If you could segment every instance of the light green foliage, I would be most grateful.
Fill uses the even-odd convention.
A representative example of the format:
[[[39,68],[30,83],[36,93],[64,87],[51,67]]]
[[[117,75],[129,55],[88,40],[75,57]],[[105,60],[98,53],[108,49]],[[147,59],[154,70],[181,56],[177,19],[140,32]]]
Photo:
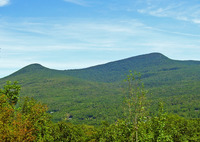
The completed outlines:
[[[135,73],[133,74],[130,70],[130,74],[127,77],[128,87],[127,89],[128,91],[126,96],[125,94],[125,105],[127,105],[128,113],[128,115],[130,123],[137,123],[137,121],[143,119],[143,118],[146,114],[146,111],[147,113],[145,106],[146,108],[147,103],[146,99],[146,95],[147,91],[144,89],[144,85],[141,81],[141,77],[140,73]]]
[[[53,125],[52,130],[52,134],[51,134],[56,142],[72,142],[70,141],[78,142],[82,142],[95,141],[97,133],[96,134],[96,130],[93,126],[83,125],[76,125],[69,123],[68,123],[64,121],[61,121]]]
[[[129,141],[132,133],[133,129],[132,125],[127,123],[127,122],[123,120],[119,120],[113,124],[109,125],[107,122],[103,122],[101,126],[99,132],[98,130],[98,135],[96,137],[97,141],[107,142],[116,141],[116,142]]]
[[[21,89],[20,85],[17,84],[19,83],[15,81],[13,84],[11,81],[7,81],[7,83],[8,84],[4,85],[3,89],[0,89],[0,94],[3,94],[7,96],[9,102],[12,106],[16,105],[19,98],[19,93]]]
[[[128,123],[133,124],[134,133],[132,133],[132,141],[134,141],[138,142],[139,123],[140,124],[143,122],[141,121],[146,121],[147,117],[146,118],[147,114],[146,108],[145,108],[147,103],[146,100],[146,95],[147,91],[145,89],[144,91],[144,86],[142,82],[141,81],[141,76],[139,73],[135,73],[133,74],[131,70],[130,73],[127,77],[128,87],[127,89],[128,91],[126,96],[125,94],[125,103],[127,106],[128,116]]]
[[[154,137],[154,141],[159,142],[172,142],[172,137],[171,133],[169,133],[166,131],[170,128],[166,128],[167,118],[167,114],[163,112],[163,105],[164,104],[160,103],[158,115],[154,117],[153,118],[153,123]]]

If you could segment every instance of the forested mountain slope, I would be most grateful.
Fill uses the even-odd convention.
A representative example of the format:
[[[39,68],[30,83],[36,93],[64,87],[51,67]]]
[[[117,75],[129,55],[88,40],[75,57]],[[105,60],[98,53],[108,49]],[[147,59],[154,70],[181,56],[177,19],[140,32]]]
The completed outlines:
[[[143,81],[147,82],[146,86],[151,84],[156,85],[155,83],[159,84],[175,83],[173,82],[184,80],[200,80],[200,61],[183,61],[173,60],[159,53],[152,53],[129,58],[104,64],[91,67],[83,69],[69,70],[54,70],[46,68],[39,64],[34,64],[27,66],[13,74],[7,78],[12,78],[21,75],[29,75],[33,76],[36,74],[40,77],[62,77],[69,76],[95,82],[119,82],[125,79],[130,70],[140,72],[142,76]]]
[[[84,79],[91,80],[89,81],[111,82],[122,81],[126,76],[129,72],[130,70],[138,72],[140,72],[142,76],[142,78],[148,85],[152,84],[154,85],[170,83],[174,83],[174,81],[187,80],[196,80],[200,79],[200,62],[196,61],[179,61],[170,59],[163,55],[159,53],[150,53],[152,54],[147,54],[116,61],[101,65],[79,70],[74,70],[66,71],[66,74],[71,76],[78,77]]]
[[[166,109],[170,112],[178,114],[185,117],[200,117],[200,107],[199,103],[200,99],[200,61],[179,61],[170,59],[159,53],[152,53],[150,54],[142,55],[100,65],[83,69],[71,70],[54,70],[44,67],[39,64],[33,64],[25,67],[7,77],[0,79],[0,85],[2,86],[7,80],[18,81],[22,87],[21,97],[27,96],[35,98],[48,105],[50,114],[51,112],[54,120],[61,120],[70,115],[72,122],[76,123],[99,124],[102,120],[106,120],[113,123],[117,118],[121,118],[123,115],[123,102],[124,90],[126,86],[123,81],[130,70],[140,72],[142,80],[151,95],[147,96],[151,102],[152,111],[155,111],[156,102],[163,100],[167,105]]]

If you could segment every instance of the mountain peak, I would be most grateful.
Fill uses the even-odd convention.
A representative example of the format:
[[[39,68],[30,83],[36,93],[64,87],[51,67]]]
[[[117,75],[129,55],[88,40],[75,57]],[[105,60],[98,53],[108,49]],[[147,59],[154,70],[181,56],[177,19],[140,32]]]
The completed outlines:
[[[32,63],[34,64],[31,64],[23,68],[36,69],[44,69],[45,67],[40,64],[36,63]]]
[[[169,59],[169,58],[162,54],[157,52],[152,52],[154,53],[145,54],[132,57],[130,58],[140,58],[149,59],[147,58],[152,59]]]
[[[110,63],[115,63],[119,64],[120,62],[121,66],[121,67],[125,65],[126,67],[128,63],[129,65],[127,66],[131,67],[135,67],[138,68],[142,67],[143,68],[145,66],[156,66],[154,65],[158,66],[156,65],[161,64],[168,62],[170,59],[164,55],[160,53],[155,52],[155,53],[144,54],[142,55],[135,56],[128,58],[112,62]]]
[[[32,73],[43,70],[48,69],[40,64],[36,63],[28,65],[16,72],[10,75],[13,76],[26,73]]]

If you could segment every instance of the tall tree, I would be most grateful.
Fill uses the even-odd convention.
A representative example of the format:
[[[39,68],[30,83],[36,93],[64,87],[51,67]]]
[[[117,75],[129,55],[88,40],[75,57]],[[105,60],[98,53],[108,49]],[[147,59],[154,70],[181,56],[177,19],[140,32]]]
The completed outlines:
[[[139,138],[138,137],[139,121],[145,121],[147,114],[147,109],[146,111],[145,107],[147,103],[146,99],[146,95],[147,91],[144,89],[144,85],[141,80],[141,76],[140,73],[133,73],[131,70],[129,75],[127,75],[127,77],[126,82],[128,83],[127,92],[125,96],[125,102],[128,114],[128,123],[134,124],[133,125],[133,131],[134,129],[132,136],[132,141],[134,141],[138,142]]]

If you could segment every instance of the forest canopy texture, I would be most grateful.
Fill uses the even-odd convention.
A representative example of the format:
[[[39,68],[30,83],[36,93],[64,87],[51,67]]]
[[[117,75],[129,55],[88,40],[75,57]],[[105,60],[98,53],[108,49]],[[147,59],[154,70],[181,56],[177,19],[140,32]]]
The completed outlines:
[[[47,106],[33,99],[28,97],[19,100],[20,86],[17,82],[12,83],[9,80],[0,91],[0,141],[5,142],[22,142],[33,141],[56,142],[63,141],[92,142],[111,142],[109,141],[118,142],[159,142],[200,142],[200,119],[188,119],[175,115],[169,114],[164,111],[162,102],[158,102],[157,113],[149,115],[149,106],[150,102],[147,101],[146,94],[147,93],[141,80],[141,74],[130,72],[126,80],[126,90],[124,93],[124,102],[124,117],[115,121],[114,123],[109,123],[103,120],[100,126],[94,126],[83,124],[79,125],[70,123],[70,117],[68,114],[62,121],[56,122],[52,122]]]

